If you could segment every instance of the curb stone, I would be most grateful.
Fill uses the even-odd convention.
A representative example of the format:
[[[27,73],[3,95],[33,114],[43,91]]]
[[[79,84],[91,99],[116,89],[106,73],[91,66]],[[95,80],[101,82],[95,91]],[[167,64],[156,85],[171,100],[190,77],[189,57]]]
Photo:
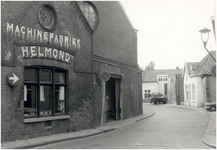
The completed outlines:
[[[91,131],[94,133],[88,133],[83,135],[79,135],[74,137],[68,137],[68,136],[64,138],[65,137],[58,139],[50,140],[46,140],[33,143],[30,138],[30,141],[25,141],[25,143],[20,145],[21,146],[9,146],[1,146],[2,149],[26,149],[30,148],[37,147],[50,144],[57,142],[61,142],[65,141],[78,139],[83,138],[89,137],[113,131],[129,125],[142,120],[152,116],[153,114],[154,116],[154,112],[152,111],[153,112],[143,117],[127,123],[123,125],[117,126],[119,125],[114,125],[114,127],[108,127],[100,128],[100,127],[97,129],[91,129],[94,130],[98,130],[96,131]]]

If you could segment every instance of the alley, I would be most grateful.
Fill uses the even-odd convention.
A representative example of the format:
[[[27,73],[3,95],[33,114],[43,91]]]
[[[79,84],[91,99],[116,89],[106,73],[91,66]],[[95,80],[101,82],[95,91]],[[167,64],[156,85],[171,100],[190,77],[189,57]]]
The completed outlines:
[[[147,118],[138,122],[114,131],[99,135],[80,139],[61,142],[43,146],[35,148],[46,149],[108,149],[120,149],[118,148],[127,149],[174,149],[178,148],[183,149],[210,149],[207,145],[203,144],[201,140],[206,129],[208,122],[208,117],[206,113],[193,110],[173,107],[166,105],[161,105],[143,104],[145,109],[153,110],[156,113],[151,117]]]

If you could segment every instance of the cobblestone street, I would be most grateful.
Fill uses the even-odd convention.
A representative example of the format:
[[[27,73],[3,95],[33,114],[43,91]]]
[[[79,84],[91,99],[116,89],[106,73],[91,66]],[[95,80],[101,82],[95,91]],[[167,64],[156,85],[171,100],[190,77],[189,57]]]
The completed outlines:
[[[144,109],[154,110],[155,114],[153,116],[135,123],[108,133],[103,134],[86,138],[61,142],[43,146],[36,148],[49,149],[111,149],[168,149],[208,149],[212,148],[204,144],[201,140],[208,124],[208,117],[206,113],[198,111],[173,107],[166,105],[160,105],[144,104]]]

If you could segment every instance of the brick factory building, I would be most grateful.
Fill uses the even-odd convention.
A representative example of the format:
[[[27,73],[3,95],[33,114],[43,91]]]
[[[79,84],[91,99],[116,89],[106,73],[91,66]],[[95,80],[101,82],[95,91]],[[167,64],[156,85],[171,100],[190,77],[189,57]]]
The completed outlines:
[[[116,1],[105,2],[101,1],[88,2],[52,1],[47,2],[43,1],[2,1],[1,4],[1,141],[4,142],[31,138],[54,134],[70,132],[97,127],[106,124],[106,121],[113,121],[137,116],[142,114],[142,72],[137,63],[137,31],[134,29],[120,3]],[[108,97],[107,110],[106,118],[104,109],[105,97]]]

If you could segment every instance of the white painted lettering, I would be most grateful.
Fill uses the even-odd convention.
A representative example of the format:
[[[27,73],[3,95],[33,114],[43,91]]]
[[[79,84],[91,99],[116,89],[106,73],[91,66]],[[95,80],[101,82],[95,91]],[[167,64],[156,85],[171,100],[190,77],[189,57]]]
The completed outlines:
[[[38,56],[40,57],[44,57],[44,54],[42,53],[41,52],[40,46],[38,46]]]
[[[37,39],[36,38],[36,30],[34,28],[33,33],[34,33],[33,36],[33,40]]]
[[[15,29],[15,34],[14,32],[15,36],[16,38],[16,36],[20,38],[20,32],[18,24]]]
[[[59,42],[62,48],[63,44],[63,36],[61,35],[59,35]]]
[[[51,33],[49,32],[45,32],[41,30],[38,30],[34,28],[31,28],[23,26],[18,25],[14,26],[13,24],[7,23],[7,34],[9,35],[13,35],[15,39],[16,38],[22,38],[23,42],[37,42],[49,44],[55,45],[55,46],[67,48],[67,50],[77,48],[75,49],[80,49],[81,45],[81,40],[76,38],[77,37],[66,36],[58,34]],[[34,52],[34,47],[32,53],[29,49],[29,58],[31,54],[35,55],[35,51],[37,51],[37,47]],[[48,51],[48,55],[50,55],[50,51]],[[37,54],[38,56],[38,52],[36,52]],[[42,54],[41,52],[40,54]]]
[[[25,27],[23,26],[22,25],[21,30],[22,37],[24,40],[25,37],[25,32],[26,34],[25,30]]]
[[[23,46],[22,48],[22,54],[23,58],[28,58],[29,56],[28,51],[28,47],[26,45],[25,50]],[[26,54],[26,55],[25,56],[25,54]]]
[[[57,44],[58,44],[58,35],[56,33],[55,36],[54,43]]]
[[[77,48],[81,49],[80,48],[80,39],[77,39]]]
[[[64,56],[65,52],[63,51],[59,51],[59,60],[62,60],[64,63]]]
[[[54,35],[53,33],[50,33],[50,36],[49,41],[51,45],[52,41],[51,43],[52,40],[50,39],[53,39]]]
[[[27,28],[27,39],[31,40],[32,36],[32,28]]]
[[[46,42],[48,42],[48,32],[44,32],[43,40]]]
[[[69,37],[65,36],[65,47],[66,47],[70,46],[68,45],[69,43],[68,42],[68,38]]]
[[[72,43],[75,48],[76,46],[76,38],[72,38]]]
[[[45,47],[45,57],[51,58],[51,48],[47,49],[49,48]]]
[[[71,37],[69,37],[69,46],[70,48],[72,44],[71,43]]]
[[[31,46],[30,49],[31,53],[31,57],[33,57],[37,56],[37,52],[36,54],[35,49],[36,47],[35,46]]]
[[[58,56],[58,52],[57,49],[53,49],[53,56],[57,61]]]
[[[42,31],[38,30],[37,31],[37,39],[41,41],[39,42],[42,42]]]
[[[70,57],[69,53],[66,53],[65,56],[65,62],[69,63],[70,59]]]
[[[9,25],[11,24],[7,23],[7,31],[8,35],[10,32],[12,36],[13,34],[13,24]]]

